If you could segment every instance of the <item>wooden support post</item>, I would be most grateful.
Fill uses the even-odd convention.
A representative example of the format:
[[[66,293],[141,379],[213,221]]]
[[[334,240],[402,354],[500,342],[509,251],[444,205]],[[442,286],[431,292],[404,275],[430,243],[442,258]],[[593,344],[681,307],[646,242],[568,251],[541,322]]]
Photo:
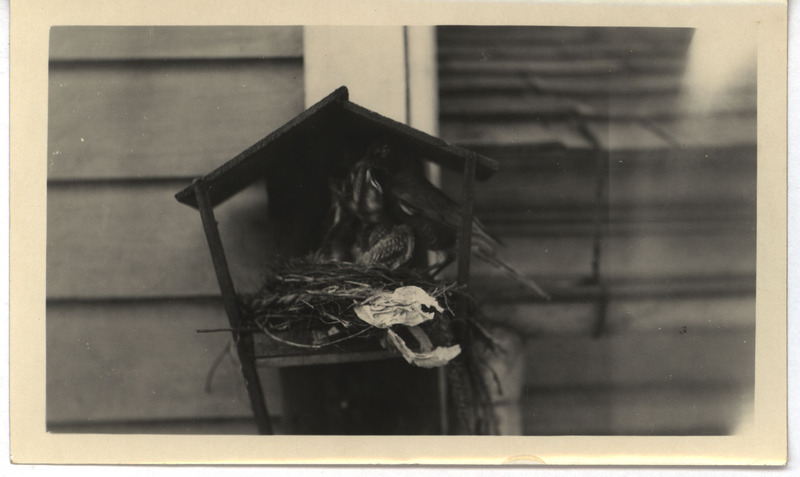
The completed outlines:
[[[195,194],[216,275],[231,329],[251,405],[258,429],[260,434],[272,434],[273,432],[260,381],[255,364],[253,340],[251,334],[247,332],[240,332],[243,324],[241,319],[239,305],[230,273],[205,182],[201,179],[197,179],[193,184]]]
[[[477,160],[474,154],[470,153],[465,159],[462,182],[461,207],[462,220],[457,237],[457,283],[468,288],[470,279],[470,266],[472,249],[472,231],[474,196],[474,184]],[[442,418],[442,434],[449,434],[451,430],[449,425],[451,417],[448,410],[449,392],[446,379],[446,373],[443,368],[440,375]],[[470,313],[470,304],[466,295],[459,298],[455,310],[456,316],[464,316]],[[463,423],[454,422],[454,433],[460,434],[464,432]]]
[[[448,396],[447,375],[445,367],[439,367],[437,370],[438,394],[439,401],[440,435],[447,435],[449,431],[449,415]]]

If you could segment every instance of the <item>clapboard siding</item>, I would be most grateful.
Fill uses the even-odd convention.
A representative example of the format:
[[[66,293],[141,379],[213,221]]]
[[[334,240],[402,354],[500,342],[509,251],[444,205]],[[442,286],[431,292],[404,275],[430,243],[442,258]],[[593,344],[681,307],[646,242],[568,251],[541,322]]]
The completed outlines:
[[[299,58],[302,54],[302,28],[294,26],[277,27],[249,26],[236,28],[213,26],[196,27],[164,26],[155,27],[137,26],[83,26],[77,27],[60,26],[51,28],[50,45],[50,62],[104,61],[115,60],[177,60],[218,58],[229,59],[252,58]]]
[[[703,147],[710,148],[740,146],[753,148],[756,143],[756,119],[753,115],[709,118],[686,118],[667,120],[655,120],[644,123],[624,121],[602,122],[587,120],[579,124],[573,119],[568,121],[550,122],[533,119],[510,118],[503,121],[470,118],[450,121],[442,125],[442,133],[456,143],[474,147],[505,144],[521,145],[558,144],[567,149],[590,149],[593,145],[580,128],[585,126],[603,149],[624,153],[631,150],[647,151],[671,148],[676,146],[694,148]]]
[[[720,146],[711,148],[695,147],[677,147],[640,150],[620,150],[610,151],[618,163],[607,166],[630,170],[632,165],[658,167],[669,173],[674,167],[679,172],[686,167],[707,168],[745,167],[752,171],[756,169],[755,161],[757,152],[755,144]],[[490,153],[506,166],[495,173],[500,175],[505,168],[520,173],[528,169],[542,173],[548,171],[555,172],[564,167],[584,167],[594,164],[598,150],[568,149],[545,144],[538,147],[523,147],[513,144],[488,144],[474,149],[478,151]],[[478,180],[477,185],[485,184]]]
[[[624,389],[614,389],[593,387],[580,389],[544,390],[533,388],[527,389],[519,409],[524,433],[530,435],[675,435],[679,436],[706,435],[724,435],[734,433],[742,424],[743,416],[747,413],[753,398],[752,385],[715,388],[706,386],[678,388],[671,386]]]
[[[173,194],[189,183],[175,182],[146,182],[62,184],[51,186],[48,195],[47,294],[49,299],[126,297],[203,296],[220,294],[198,213],[175,201]],[[270,240],[265,229],[266,219],[266,187],[260,183],[220,206],[215,211],[235,284],[244,289],[253,288],[261,282],[264,267],[270,260]]]
[[[631,332],[621,335],[607,335],[600,338],[581,336],[549,336],[545,339],[528,340],[526,348],[526,384],[540,388],[577,388],[593,386],[624,387],[629,386],[701,385],[716,386],[734,384],[739,385],[752,384],[754,379],[754,331],[752,327],[729,329],[700,328],[687,326],[686,330],[673,329],[649,332]]]
[[[539,78],[535,77],[531,79],[534,88],[545,93],[558,94],[567,94],[577,96],[612,96],[611,101],[615,95],[637,95],[641,94],[654,95],[676,92],[682,86],[682,78],[680,74],[669,75],[661,74],[641,74],[626,73],[619,75],[609,75],[598,78],[594,77],[545,77]]]
[[[64,421],[48,423],[48,432],[57,433],[129,434],[158,434],[181,435],[259,435],[257,425],[250,415],[245,417],[193,418],[183,419],[162,418],[150,420],[140,419],[132,420],[74,421]],[[273,419],[273,428],[279,430],[280,420]]]
[[[203,389],[212,364],[229,343],[228,333],[197,333],[196,330],[227,328],[228,324],[219,300],[176,300],[110,301],[87,303],[58,303],[48,306],[47,338],[48,356],[47,398],[49,422],[69,424],[110,420],[195,419],[249,416],[249,405],[233,355],[226,356],[215,372],[210,394]],[[540,327],[520,327],[529,337],[526,347],[526,381],[539,389],[577,388],[594,386],[637,387],[681,383],[736,383],[742,386],[753,379],[752,350],[754,331],[742,318],[743,327],[724,318],[714,304],[699,300],[672,310],[667,303],[620,302],[618,310],[610,312],[609,333],[596,340],[580,328],[565,330],[559,316],[538,319]],[[261,369],[270,412],[280,416],[281,406],[274,369]],[[488,308],[486,313],[497,318],[499,308]],[[616,324],[626,321],[636,324],[636,329]],[[715,308],[717,316],[704,313]],[[575,321],[574,312],[566,316]]]
[[[107,420],[165,419],[225,417],[251,417],[250,405],[233,349],[221,362],[214,374],[210,393],[205,390],[207,376],[215,360],[231,342],[228,333],[196,333],[198,329],[226,328],[228,324],[221,302],[205,300],[73,303],[49,305],[47,321],[47,414],[49,423],[97,422]],[[271,412],[280,413],[280,397],[275,370],[266,370],[262,373],[266,397]]]
[[[682,85],[681,75],[677,74],[668,76],[657,74],[634,74],[628,73],[615,75],[605,74],[600,77],[576,76],[564,75],[560,76],[548,75],[539,76],[528,73],[513,73],[508,76],[499,76],[495,74],[478,74],[467,76],[441,77],[440,87],[446,89],[448,95],[460,95],[481,94],[485,91],[517,93],[527,90],[532,90],[547,94],[570,95],[578,97],[606,96],[629,96],[675,94]]]
[[[576,114],[581,107],[590,108],[586,102],[579,102],[574,99],[556,95],[547,95],[530,92],[524,92],[514,95],[487,92],[477,97],[465,96],[454,97],[440,104],[439,117],[443,119],[475,119],[480,120],[516,118],[535,119],[546,119],[559,118]]]
[[[570,149],[589,149],[592,143],[570,123],[544,123],[534,120],[515,120],[502,122],[492,121],[479,122],[471,121],[449,121],[441,125],[441,134],[449,141],[470,148],[492,146],[500,144],[525,145],[532,145],[551,144]]]
[[[715,118],[711,120],[707,118],[682,118],[653,124],[653,126],[665,132],[679,147],[703,147],[707,148],[726,147],[733,145],[755,145],[757,141],[757,125],[755,116],[731,116],[729,117]]]
[[[439,51],[440,58],[468,58],[474,60],[485,60],[490,58],[505,59],[511,58],[520,60],[531,59],[577,59],[584,60],[588,58],[639,58],[643,59],[656,57],[665,58],[682,57],[686,52],[686,45],[672,44],[666,42],[659,44],[653,42],[633,44],[628,42],[591,43],[579,42],[562,45],[538,45],[527,42],[505,42],[498,40],[493,42],[484,42],[483,44],[466,46],[464,42],[453,41],[440,46]]]
[[[198,212],[177,203],[173,196],[193,179],[228,160],[303,110],[302,27],[287,27],[61,27],[52,29],[49,86],[47,265],[47,421],[53,431],[98,432],[153,429],[157,432],[251,431],[251,410],[238,366],[227,356],[218,368],[211,394],[204,392],[206,373],[230,340],[228,333],[196,334],[195,329],[228,326]],[[258,286],[270,255],[271,242],[265,231],[267,198],[264,184],[256,184],[215,210],[236,286],[244,290]],[[281,413],[276,372],[262,371],[271,413]]]
[[[727,116],[755,116],[756,98],[754,94],[745,92],[733,92],[728,94],[711,104],[702,105],[691,100],[681,94],[673,95],[661,95],[647,98],[647,102],[637,98],[616,97],[613,101],[608,102],[607,108],[596,106],[583,108],[581,113],[590,118],[601,117],[607,117],[623,119],[667,119],[671,118]]]
[[[671,119],[743,116],[755,117],[756,99],[754,92],[740,89],[718,93],[712,101],[696,101],[682,89],[670,94],[647,95],[649,97],[617,95],[613,97],[604,96],[553,94],[529,88],[518,91],[502,91],[482,90],[479,95],[451,93],[440,106],[440,117],[447,120],[463,118],[480,119],[536,118],[540,120],[559,119],[569,115],[589,119],[609,119],[624,120],[647,119]],[[502,77],[503,71],[499,69],[496,74]],[[485,66],[484,62],[476,65]]]
[[[471,148],[500,162],[498,174],[476,186],[475,212],[506,244],[501,255],[552,293],[554,299],[545,303],[487,264],[474,261],[472,287],[489,319],[526,338],[526,352],[505,357],[508,362],[525,360],[524,390],[504,404],[504,410],[521,420],[521,433],[538,435],[585,434],[726,434],[735,430],[740,416],[752,409],[754,365],[757,138],[754,78],[749,77],[711,102],[694,99],[684,72],[693,33],[691,29],[662,29],[451,26],[439,28],[440,129],[443,138]],[[444,171],[442,186],[452,197],[459,197],[459,176]]]
[[[723,231],[719,236],[698,235],[672,236],[647,236],[635,237],[623,236],[608,240],[602,253],[602,266],[606,276],[612,278],[629,276],[656,277],[675,275],[689,275],[702,276],[710,273],[755,274],[756,264],[754,251],[756,244],[756,233],[734,234]]]
[[[488,93],[473,97],[469,96],[454,97],[443,103],[440,110],[440,117],[445,119],[456,118],[493,119],[520,118],[536,118],[541,120],[556,119],[566,116],[575,115],[593,119],[612,118],[618,120],[663,119],[680,118],[703,115],[737,115],[752,116],[755,106],[755,97],[751,94],[729,94],[723,100],[713,103],[710,108],[687,100],[679,94],[650,97],[645,103],[639,98],[618,97],[609,102],[607,98],[572,97],[524,91],[514,95],[506,94]]]
[[[692,28],[660,28],[638,27],[615,28],[597,27],[563,27],[549,26],[523,27],[513,26],[483,26],[479,27],[443,26],[439,28],[441,46],[476,42],[491,43],[496,42],[503,47],[520,43],[553,47],[580,47],[593,45],[597,48],[605,48],[616,53],[628,53],[628,50],[636,50],[638,45],[645,45],[661,52],[676,50],[685,52],[694,33]],[[593,54],[584,52],[581,59]]]
[[[755,227],[755,214],[720,209],[696,210],[685,208],[667,211],[675,216],[667,216],[654,212],[651,216],[646,208],[638,215],[615,217],[610,226],[604,223],[600,225],[600,240],[605,241],[622,236],[667,235],[671,236],[688,235],[718,236],[724,233],[730,233],[738,235],[753,235]],[[542,214],[541,221],[537,221],[536,215],[525,212],[521,213],[493,214],[491,220],[483,221],[492,232],[504,237],[523,236],[543,237],[592,235],[597,227],[591,222],[591,210],[574,211],[552,211]],[[678,217],[683,211],[688,217]],[[553,218],[557,214],[560,218]]]
[[[55,180],[97,178],[123,178],[194,177],[205,173],[234,156],[286,122],[303,109],[302,62],[299,58],[277,63],[266,61],[180,63],[166,61],[150,63],[127,62],[73,65],[69,63],[50,66],[50,77],[48,179]]]
[[[670,208],[683,208],[682,213],[697,207],[704,210],[735,213],[739,211],[755,213],[756,179],[755,148],[750,146],[707,149],[700,148],[662,149],[643,153],[631,151],[614,151],[603,168],[608,180],[607,192],[603,203],[613,208],[612,218],[628,214],[637,210],[646,211],[648,215],[657,214],[668,220],[677,216],[669,213]],[[494,215],[516,211],[567,213],[571,210],[588,207],[596,202],[597,155],[588,151],[529,152],[521,149],[496,147],[484,151],[501,161],[503,166],[489,181],[475,183],[476,211],[485,221],[491,221]],[[458,174],[447,171],[442,171],[444,190],[452,197],[459,197]]]
[[[524,61],[500,60],[481,62],[466,61],[458,59],[440,62],[440,71],[442,75],[454,75],[475,74],[484,75],[517,73],[530,73],[540,76],[555,76],[570,75],[570,77],[616,74],[623,72],[646,73],[650,72],[669,73],[683,73],[685,66],[685,61],[681,58],[625,60],[604,58],[606,59],[587,59],[577,62],[564,59],[532,59]]]
[[[632,235],[616,236],[604,244],[604,250],[601,256],[601,266],[608,278],[623,278],[634,276],[645,278],[718,274],[755,274],[755,256],[752,252],[756,243],[755,233],[732,234],[724,230],[717,234],[691,235]],[[579,275],[589,273],[591,261],[593,241],[591,237],[579,238],[565,236],[535,237],[516,236],[503,238],[505,245],[500,254],[520,272],[526,275],[541,277]],[[475,260],[470,268],[474,276],[505,277],[505,272],[479,260]]]
[[[647,277],[633,276],[604,279],[602,283],[582,277],[558,276],[541,277],[539,281],[551,291],[553,298],[549,303],[561,302],[570,303],[595,302],[602,297],[613,299],[630,299],[635,300],[651,298],[658,299],[689,300],[701,297],[713,298],[718,297],[751,297],[755,295],[755,276],[751,273],[739,274],[667,275]],[[525,305],[532,303],[542,303],[542,298],[523,288],[509,287],[507,283],[490,277],[480,276],[472,280],[476,293],[482,293],[485,300],[498,303]]]
[[[673,298],[656,296],[628,297],[610,297],[604,316],[603,333],[617,335],[627,332],[678,333],[684,329],[723,330],[734,328],[745,329],[753,326],[753,316],[755,308],[754,296],[736,296],[724,295],[717,297],[696,296],[677,300]],[[523,304],[517,303],[505,303],[498,297],[491,301],[492,297],[487,297],[482,309],[488,320],[510,327],[522,333],[540,338],[558,335],[587,337],[595,334],[600,311],[597,301],[584,298],[584,301],[566,303],[556,297],[552,302]],[[548,341],[543,341],[545,348]]]

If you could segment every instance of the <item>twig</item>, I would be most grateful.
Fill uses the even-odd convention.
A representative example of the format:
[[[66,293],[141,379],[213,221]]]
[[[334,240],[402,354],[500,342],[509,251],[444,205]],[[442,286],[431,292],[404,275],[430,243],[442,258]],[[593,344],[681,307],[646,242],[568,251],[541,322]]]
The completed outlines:
[[[204,391],[208,394],[210,394],[212,390],[212,385],[213,379],[217,369],[224,359],[224,358],[230,354],[230,349],[233,341],[229,341],[223,349],[214,360],[207,374],[204,387]]]
[[[195,329],[196,333],[204,333],[227,332],[250,332],[259,330],[259,328],[246,327],[248,328],[229,328],[207,329]]]
[[[309,349],[320,349],[327,346],[335,345],[356,337],[373,328],[371,325],[356,333],[331,342],[320,344],[308,344],[293,342],[277,336],[271,332],[266,327],[259,325],[259,326],[264,333],[269,337],[274,340],[291,346]]]

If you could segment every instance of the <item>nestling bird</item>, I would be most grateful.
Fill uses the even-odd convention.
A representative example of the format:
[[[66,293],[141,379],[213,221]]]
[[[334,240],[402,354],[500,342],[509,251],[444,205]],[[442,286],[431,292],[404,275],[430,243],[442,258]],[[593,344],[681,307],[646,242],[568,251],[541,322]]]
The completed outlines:
[[[354,167],[344,188],[351,193],[345,197],[349,209],[364,222],[375,224],[388,220],[395,223],[406,224],[413,230],[416,242],[424,245],[430,250],[450,253],[445,265],[454,259],[453,253],[462,219],[461,207],[440,189],[429,182],[422,174],[411,169],[409,161],[404,161],[389,145],[383,144],[371,149]],[[498,255],[501,244],[497,238],[491,235],[477,218],[472,219],[472,251],[476,256],[501,269],[531,290],[545,298],[549,298],[548,294],[535,283],[524,277]]]
[[[399,268],[411,260],[415,244],[414,232],[409,225],[391,221],[386,213],[382,188],[375,179],[370,169],[355,168],[340,185],[334,183],[330,184],[332,199],[331,225],[321,248],[321,256],[336,260],[349,260],[361,265],[378,265],[393,269]],[[362,161],[376,155],[384,154],[386,150],[379,148],[370,150]]]
[[[413,254],[415,240],[413,231],[408,224],[392,224],[387,221],[372,225],[366,225],[363,231],[356,235],[356,240],[351,250],[356,263],[362,265],[381,265],[393,270],[409,262]]]

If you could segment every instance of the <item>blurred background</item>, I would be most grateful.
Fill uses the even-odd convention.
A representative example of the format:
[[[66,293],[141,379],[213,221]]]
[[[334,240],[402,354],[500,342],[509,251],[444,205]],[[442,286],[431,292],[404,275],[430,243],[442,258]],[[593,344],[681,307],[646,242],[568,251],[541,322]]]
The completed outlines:
[[[544,304],[489,267],[473,264],[473,289],[510,352],[499,366],[511,385],[502,403],[506,432],[533,435],[583,434],[686,435],[729,434],[748,422],[754,388],[756,161],[756,58],[754,33],[691,29],[446,26],[360,28],[310,27],[56,27],[50,37],[47,258],[47,424],[51,432],[192,433],[256,433],[244,385],[225,334],[196,334],[195,330],[228,326],[198,214],[173,200],[176,192],[270,133],[340,84],[348,85],[353,101],[500,161],[500,172],[477,186],[476,213],[507,244],[504,257],[550,290],[554,299]],[[265,228],[266,198],[262,184],[218,207],[217,218],[238,289],[257,287],[272,256]],[[266,367],[261,373],[272,418],[280,429],[282,406],[278,372]],[[454,197],[459,197],[459,179],[442,170],[439,183]],[[209,369],[222,356],[210,382]]]

